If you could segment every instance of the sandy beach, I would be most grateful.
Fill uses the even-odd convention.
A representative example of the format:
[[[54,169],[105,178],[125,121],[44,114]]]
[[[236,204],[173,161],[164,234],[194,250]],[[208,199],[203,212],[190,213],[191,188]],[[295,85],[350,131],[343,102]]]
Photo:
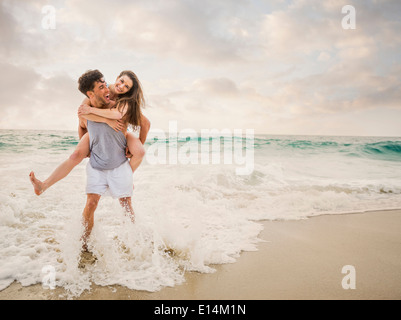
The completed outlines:
[[[105,287],[93,286],[92,290],[81,295],[77,300],[229,300],[312,299],[322,300],[331,299],[341,300],[376,299],[401,299],[401,210],[332,215],[320,216],[298,221],[264,221],[264,229],[260,235],[264,242],[260,243],[256,252],[243,252],[236,263],[215,266],[216,272],[211,274],[187,273],[185,284],[153,293],[130,290],[124,287]],[[43,289],[41,285],[25,287],[15,283],[0,293],[0,300],[23,300],[64,299],[62,289],[51,290]],[[342,286],[342,280],[347,275],[342,273],[342,268],[347,265],[355,266],[356,276],[356,289],[345,290]]]

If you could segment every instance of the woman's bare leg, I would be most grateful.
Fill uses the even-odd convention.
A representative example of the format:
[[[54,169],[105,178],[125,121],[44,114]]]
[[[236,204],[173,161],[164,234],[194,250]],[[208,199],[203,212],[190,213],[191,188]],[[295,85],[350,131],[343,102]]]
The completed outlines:
[[[67,176],[72,170],[75,166],[82,162],[82,160],[88,156],[90,151],[89,142],[89,135],[87,132],[82,138],[77,146],[75,150],[70,157],[59,166],[53,172],[45,181],[41,181],[36,178],[34,172],[29,173],[30,179],[34,187],[34,191],[38,196],[40,195],[53,185]]]
[[[132,133],[128,133],[127,136],[127,141],[128,149],[132,157],[130,160],[130,165],[133,173],[135,172],[142,162],[144,157],[146,153],[143,145],[139,139],[135,137]]]

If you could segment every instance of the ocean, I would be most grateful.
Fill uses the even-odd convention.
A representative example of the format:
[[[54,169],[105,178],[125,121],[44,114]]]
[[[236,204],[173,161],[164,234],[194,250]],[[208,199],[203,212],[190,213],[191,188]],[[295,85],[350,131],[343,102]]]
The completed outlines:
[[[320,215],[350,213],[401,208],[401,137],[369,137],[283,136],[256,135],[251,144],[242,136],[234,137],[235,145],[240,144],[243,155],[252,148],[252,169],[250,174],[242,175],[237,174],[239,163],[203,163],[194,161],[155,161],[155,146],[165,146],[169,157],[175,154],[188,155],[188,150],[195,150],[204,140],[197,138],[170,141],[169,137],[161,141],[151,134],[145,146],[154,155],[144,160],[134,177],[135,189],[132,203],[137,217],[135,225],[126,217],[117,200],[107,197],[102,198],[95,215],[95,225],[90,242],[90,248],[97,260],[92,264],[81,266],[81,215],[86,202],[85,187],[87,158],[66,177],[39,197],[34,194],[28,175],[32,170],[42,181],[63,161],[71,154],[78,142],[77,133],[67,131],[22,131],[0,130],[0,284],[2,291],[15,281],[25,286],[41,283],[49,279],[49,269],[55,286],[65,288],[69,297],[78,296],[85,290],[89,290],[92,283],[103,286],[120,285],[136,290],[156,291],[183,283],[185,271],[212,272],[215,264],[234,263],[242,251],[256,251],[261,240],[257,237],[263,228],[263,220],[298,220]]]

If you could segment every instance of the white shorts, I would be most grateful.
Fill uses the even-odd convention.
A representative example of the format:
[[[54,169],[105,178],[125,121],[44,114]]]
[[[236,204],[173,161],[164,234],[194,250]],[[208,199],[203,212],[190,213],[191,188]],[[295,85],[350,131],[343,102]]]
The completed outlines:
[[[132,197],[133,191],[133,174],[128,160],[119,167],[115,169],[109,170],[98,170],[93,168],[90,164],[90,162],[88,162],[86,170],[87,172],[87,179],[86,194],[96,194],[101,196],[110,194],[113,198],[118,199]]]

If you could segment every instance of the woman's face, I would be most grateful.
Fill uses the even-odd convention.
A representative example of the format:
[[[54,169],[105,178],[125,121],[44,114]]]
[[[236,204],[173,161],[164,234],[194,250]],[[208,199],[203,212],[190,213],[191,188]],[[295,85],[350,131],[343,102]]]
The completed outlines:
[[[128,76],[124,75],[118,78],[117,79],[115,85],[115,90],[118,95],[120,95],[124,94],[129,91],[132,87],[133,85],[133,81]]]

